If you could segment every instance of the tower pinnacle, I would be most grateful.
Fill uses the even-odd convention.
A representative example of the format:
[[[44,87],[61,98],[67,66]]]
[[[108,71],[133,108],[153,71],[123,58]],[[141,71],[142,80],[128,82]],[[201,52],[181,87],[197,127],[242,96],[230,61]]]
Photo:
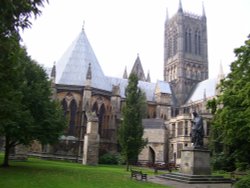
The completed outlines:
[[[168,8],[166,8],[166,14],[165,25],[168,21],[169,17],[168,12]]]
[[[205,9],[204,4],[204,2],[202,2],[202,17],[206,17]]]
[[[89,64],[86,77],[87,80],[91,80],[92,78],[91,64],[90,62]]]
[[[180,0],[179,1],[179,6],[178,11],[179,13],[183,13],[182,5],[182,1]]]

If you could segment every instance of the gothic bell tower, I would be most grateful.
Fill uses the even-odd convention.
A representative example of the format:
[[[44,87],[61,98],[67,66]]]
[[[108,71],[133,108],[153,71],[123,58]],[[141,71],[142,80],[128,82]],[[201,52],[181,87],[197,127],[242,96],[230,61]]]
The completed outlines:
[[[175,99],[175,105],[179,106],[183,105],[190,95],[195,86],[201,81],[208,79],[208,69],[207,46],[207,30],[206,17],[205,13],[204,6],[202,6],[202,15],[200,16],[190,13],[183,11],[182,6],[181,0],[179,2],[179,7],[177,13],[173,17],[169,19],[168,14],[168,10],[167,12],[165,24],[164,43],[164,80],[170,83]]]

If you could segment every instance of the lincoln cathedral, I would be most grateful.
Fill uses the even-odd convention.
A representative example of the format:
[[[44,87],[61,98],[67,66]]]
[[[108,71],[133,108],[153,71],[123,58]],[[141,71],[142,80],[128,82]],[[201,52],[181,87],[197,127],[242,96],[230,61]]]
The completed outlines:
[[[145,92],[147,101],[147,119],[143,119],[144,133],[144,137],[148,139],[148,144],[142,151],[138,157],[139,162],[144,163],[157,163],[174,161],[178,164],[180,161],[181,150],[187,146],[191,146],[190,131],[191,133],[191,112],[195,110],[203,117],[204,129],[205,134],[204,141],[207,145],[212,115],[206,107],[207,101],[216,96],[216,86],[223,75],[222,73],[215,79],[208,79],[208,64],[207,21],[204,6],[201,6],[202,10],[202,15],[197,15],[184,11],[180,0],[178,9],[174,16],[170,17],[166,14],[164,37],[164,63],[158,61],[158,65],[165,64],[162,68],[164,77],[159,81],[152,83],[149,74],[145,75],[139,55],[135,56],[135,61],[131,72],[125,69],[124,73],[120,78],[108,76],[104,74],[101,66],[103,62],[98,62],[97,57],[99,55],[94,52],[83,27],[79,34],[66,51],[59,61],[55,63],[50,73],[50,78],[52,82],[53,96],[53,100],[59,100],[62,106],[65,115],[68,121],[68,127],[58,144],[52,145],[40,145],[34,142],[30,154],[48,158],[57,158],[77,161],[81,161],[84,155],[84,136],[87,130],[88,117],[87,112],[95,112],[98,121],[99,149],[98,155],[99,157],[106,153],[115,153],[119,152],[119,146],[117,140],[117,136],[118,128],[121,123],[122,119],[121,109],[125,103],[125,89],[128,84],[128,78],[131,73],[135,73],[139,79],[138,86]]]

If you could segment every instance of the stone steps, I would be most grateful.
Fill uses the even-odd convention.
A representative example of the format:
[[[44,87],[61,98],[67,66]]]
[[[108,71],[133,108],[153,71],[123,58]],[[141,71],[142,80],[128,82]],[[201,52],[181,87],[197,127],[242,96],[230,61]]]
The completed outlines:
[[[232,180],[228,178],[224,178],[223,176],[219,176],[203,175],[192,175],[180,173],[167,173],[169,174],[158,175],[157,177],[169,180],[181,182],[191,184],[213,184],[232,183]]]

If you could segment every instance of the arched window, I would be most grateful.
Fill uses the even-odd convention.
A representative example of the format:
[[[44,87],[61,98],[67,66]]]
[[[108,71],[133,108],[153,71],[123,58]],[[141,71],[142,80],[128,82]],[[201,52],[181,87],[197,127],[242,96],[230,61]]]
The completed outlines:
[[[198,34],[198,55],[201,55],[201,40],[200,31]]]
[[[176,29],[173,34],[173,54],[174,56],[177,52],[177,35],[178,37]]]
[[[200,55],[201,53],[201,42],[200,31],[197,30],[195,33],[194,39],[195,39],[194,43],[195,47],[194,45],[195,49],[195,53],[196,55]]]
[[[96,112],[97,117],[98,115],[98,105],[96,101],[92,107],[92,112]]]
[[[185,34],[185,52],[188,52],[188,31],[186,29]]]
[[[62,107],[64,114],[65,117],[67,113],[67,103],[65,99],[65,97],[61,102]]]
[[[169,57],[172,57],[173,53],[172,55],[172,44],[173,46],[172,42],[173,44],[172,40],[172,36],[170,36],[168,40],[168,53]]]
[[[75,131],[76,121],[77,105],[75,99],[73,99],[70,104],[70,119],[69,126],[68,135],[74,135]]]
[[[103,103],[100,108],[98,117],[99,123],[98,121],[99,125],[99,134],[101,135],[103,127],[105,126],[103,126],[105,122],[104,118],[105,118],[104,114],[105,116],[105,110],[106,112],[105,107]]]
[[[188,44],[189,44],[188,48],[189,48],[188,52],[191,53],[192,53],[192,34],[191,29],[189,29],[188,34]]]
[[[188,53],[192,53],[192,32],[190,28],[187,28],[185,32],[184,40],[185,44],[184,43],[185,47],[185,52]]]

